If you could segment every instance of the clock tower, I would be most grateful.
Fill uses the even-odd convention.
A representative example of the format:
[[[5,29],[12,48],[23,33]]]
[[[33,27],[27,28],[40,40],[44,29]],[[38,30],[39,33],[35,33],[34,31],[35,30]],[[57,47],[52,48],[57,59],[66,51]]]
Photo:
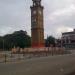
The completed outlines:
[[[32,43],[32,47],[44,47],[44,32],[43,19],[43,6],[41,6],[41,0],[31,0],[33,1],[33,5],[31,7],[31,29]]]

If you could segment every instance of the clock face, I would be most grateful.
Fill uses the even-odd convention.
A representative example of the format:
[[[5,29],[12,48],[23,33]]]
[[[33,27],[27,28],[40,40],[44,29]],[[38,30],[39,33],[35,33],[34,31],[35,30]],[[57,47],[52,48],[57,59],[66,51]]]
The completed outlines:
[[[39,13],[41,16],[42,13],[39,9]]]
[[[33,14],[36,14],[36,11],[33,11]]]

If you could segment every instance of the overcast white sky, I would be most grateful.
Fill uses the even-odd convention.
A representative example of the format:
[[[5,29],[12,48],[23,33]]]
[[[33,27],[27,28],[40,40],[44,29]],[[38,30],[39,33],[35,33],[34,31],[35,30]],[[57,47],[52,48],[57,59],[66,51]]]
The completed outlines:
[[[73,29],[74,27],[75,29],[75,0],[42,0],[42,4],[44,7],[44,26],[45,38],[48,35],[52,35],[56,37],[60,37],[61,33],[67,31],[72,31]],[[0,0],[0,35],[4,35],[10,33],[11,33],[18,30],[26,30],[30,36],[31,32],[31,14],[30,7],[32,4],[32,0]]]

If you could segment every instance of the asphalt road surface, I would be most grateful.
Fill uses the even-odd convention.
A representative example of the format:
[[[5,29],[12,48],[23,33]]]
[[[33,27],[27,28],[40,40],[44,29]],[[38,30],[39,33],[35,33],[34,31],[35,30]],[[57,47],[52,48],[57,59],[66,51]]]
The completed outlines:
[[[68,55],[64,55],[52,56],[44,57],[36,58],[26,59],[23,61],[17,61],[14,63],[7,62],[6,64],[4,63],[0,63],[0,75],[67,75],[72,72],[75,71],[75,54],[72,54]]]

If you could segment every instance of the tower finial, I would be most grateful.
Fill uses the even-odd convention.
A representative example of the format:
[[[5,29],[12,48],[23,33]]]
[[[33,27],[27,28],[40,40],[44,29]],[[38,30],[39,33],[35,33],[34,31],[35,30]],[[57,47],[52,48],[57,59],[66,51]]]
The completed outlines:
[[[41,4],[41,0],[31,0],[33,1],[33,5],[36,6],[42,5]]]

